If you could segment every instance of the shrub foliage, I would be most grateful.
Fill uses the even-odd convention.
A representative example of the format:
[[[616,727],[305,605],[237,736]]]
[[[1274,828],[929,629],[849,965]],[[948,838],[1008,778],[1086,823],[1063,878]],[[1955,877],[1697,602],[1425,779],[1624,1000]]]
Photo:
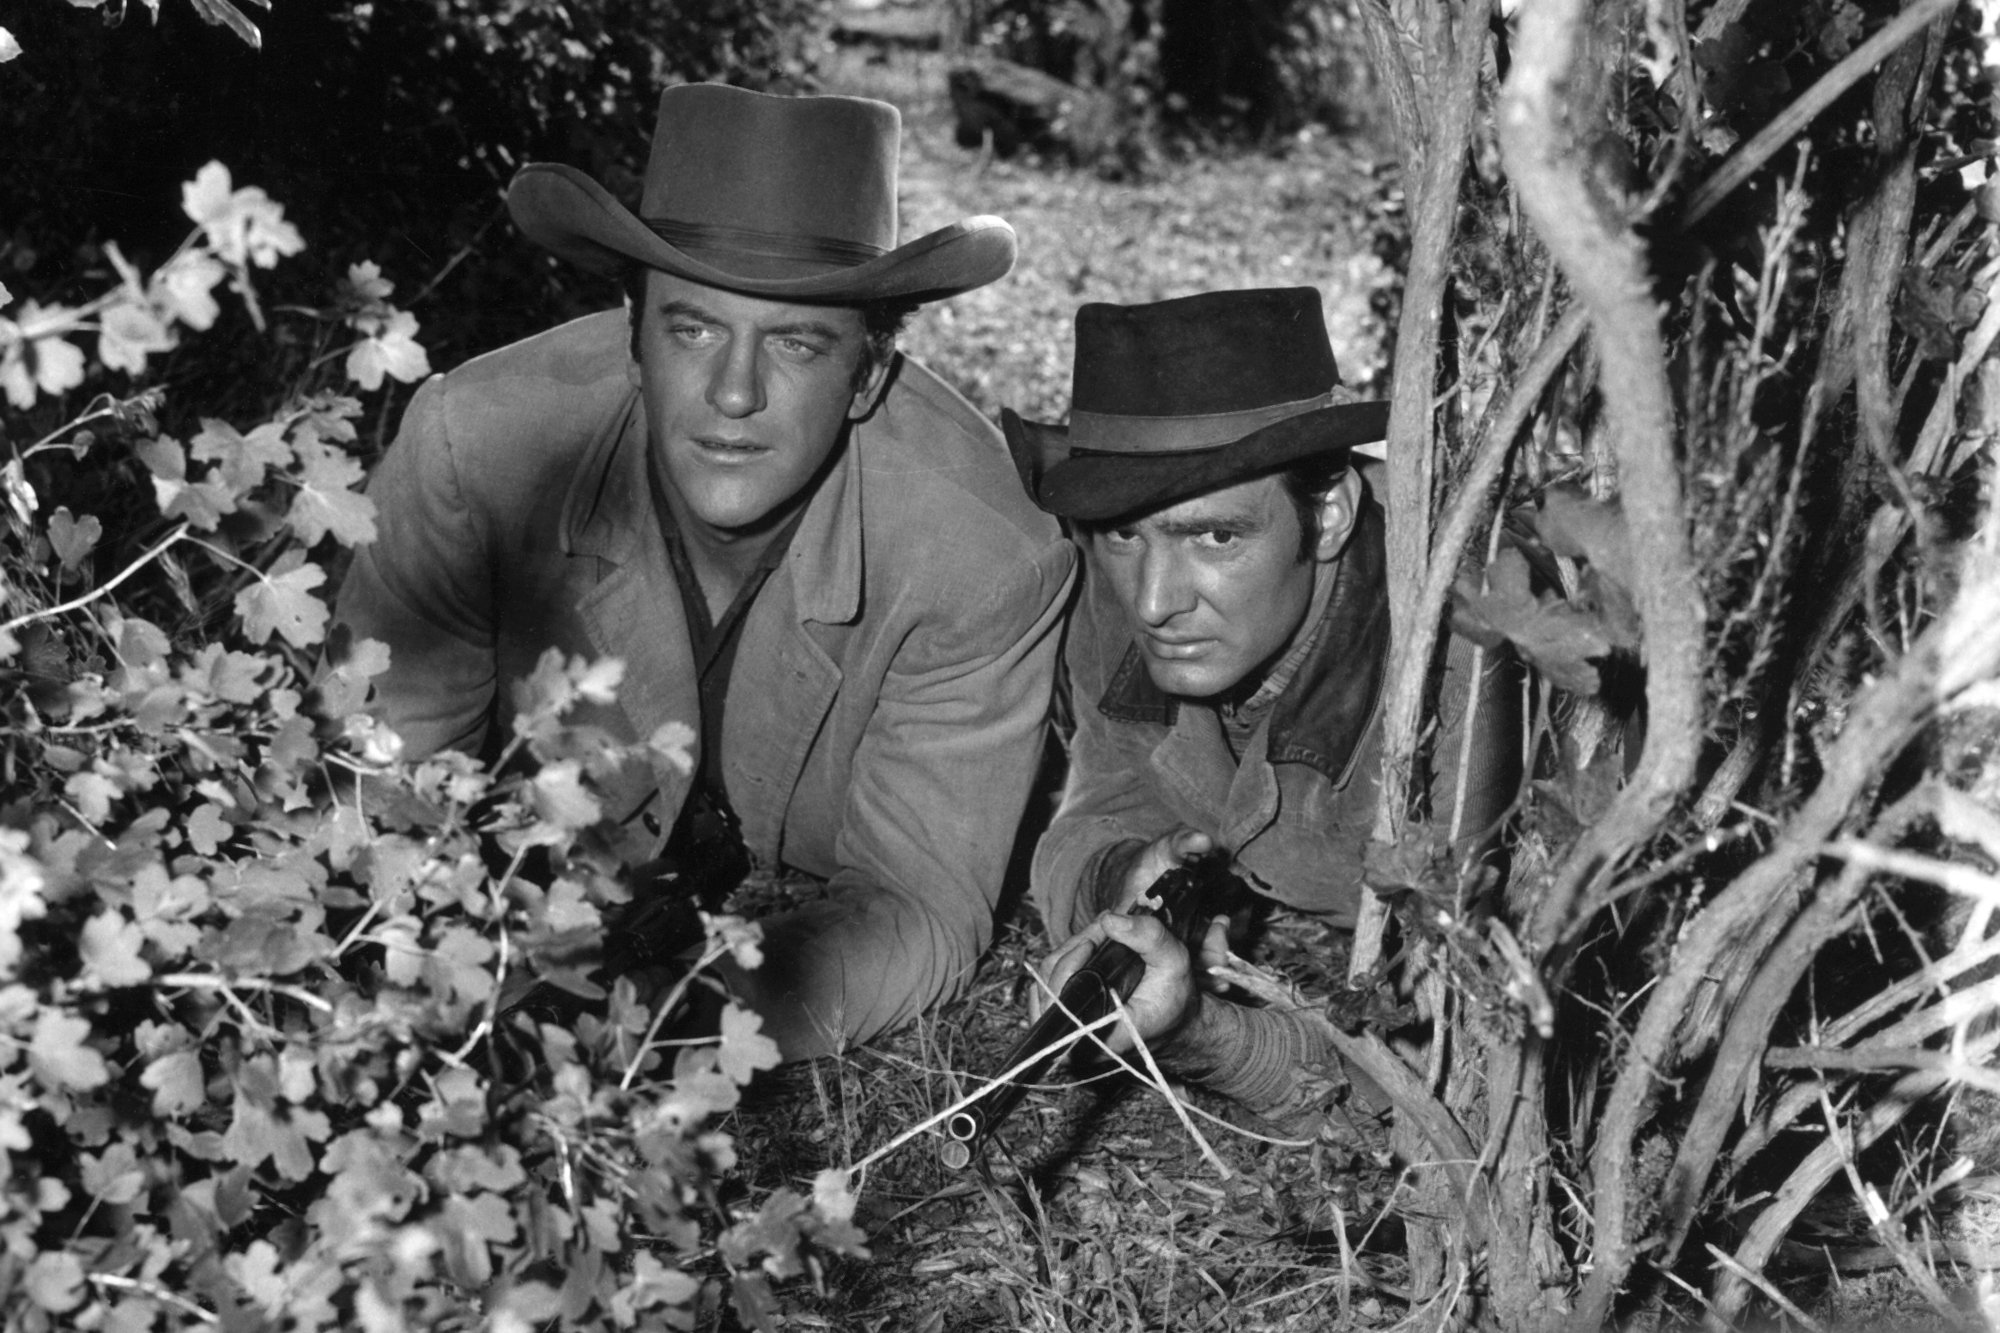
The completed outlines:
[[[771,1281],[860,1246],[844,1175],[724,1206],[732,1144],[710,1124],[778,1054],[750,1013],[725,1007],[719,1041],[672,1040],[668,1023],[717,958],[757,964],[756,928],[714,917],[700,962],[662,999],[589,981],[604,911],[626,898],[619,841],[601,827],[594,779],[623,762],[686,767],[689,730],[673,725],[636,747],[563,721],[572,703],[613,697],[621,666],[549,657],[520,688],[523,712],[504,754],[488,767],[453,753],[407,763],[396,738],[359,711],[388,650],[327,635],[329,565],[375,530],[354,450],[364,394],[427,370],[415,323],[374,264],[353,265],[334,302],[303,317],[337,331],[341,345],[277,412],[247,428],[208,418],[185,440],[163,431],[157,392],[81,394],[146,369],[184,337],[216,324],[224,286],[261,321],[256,281],[304,242],[274,201],[210,163],[183,190],[195,234],[150,275],[107,246],[119,283],[77,307],[0,298],[0,385],[5,392],[0,641],[7,804],[0,808],[0,1239],[0,1310],[9,1328],[180,1329],[688,1328],[727,1294],[746,1323],[772,1326]],[[539,985],[594,999],[571,1024],[519,999]]]

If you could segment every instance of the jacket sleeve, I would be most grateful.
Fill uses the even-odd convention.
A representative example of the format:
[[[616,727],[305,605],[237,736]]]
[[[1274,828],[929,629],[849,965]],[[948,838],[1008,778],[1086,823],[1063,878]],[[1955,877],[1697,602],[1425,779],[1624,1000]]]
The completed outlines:
[[[370,478],[367,493],[377,506],[378,540],[358,550],[336,600],[335,617],[358,637],[379,640],[391,650],[388,671],[374,679],[376,697],[371,709],[403,738],[408,756],[415,759],[446,748],[475,752],[483,741],[496,682],[488,545],[461,483],[457,456],[447,430],[443,377],[432,377],[410,402],[397,438]]]
[[[1070,630],[1065,651],[1067,687],[1076,724],[1069,748],[1067,777],[1059,808],[1034,854],[1030,890],[1052,938],[1062,941],[1100,912],[1110,892],[1099,882],[1122,865],[1122,854],[1180,826],[1183,821],[1156,797],[1149,773],[1151,751],[1160,739],[1157,728],[1114,721],[1097,707],[1131,638],[1106,589],[1090,587],[1086,571],[1086,588]]]
[[[830,1052],[908,1020],[962,986],[991,937],[994,908],[1043,750],[1063,615],[1074,583],[1074,550],[1058,539],[1003,569],[981,568],[982,590],[976,599],[944,598],[913,628],[896,658],[855,754],[827,898],[764,922],[765,962],[755,973],[731,972],[732,987],[757,1010],[788,1060]]]

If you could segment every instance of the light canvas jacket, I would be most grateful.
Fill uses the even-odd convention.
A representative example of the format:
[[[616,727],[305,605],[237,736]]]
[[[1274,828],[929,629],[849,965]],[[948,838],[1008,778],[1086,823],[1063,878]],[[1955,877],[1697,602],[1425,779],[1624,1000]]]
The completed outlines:
[[[753,857],[825,879],[827,898],[766,923],[767,961],[749,989],[788,1058],[810,1055],[903,1022],[962,983],[990,936],[993,907],[1039,755],[1074,556],[1052,522],[1024,499],[999,433],[929,371],[903,358],[877,411],[855,426],[809,504],[784,560],[757,596],[744,622],[724,710],[723,777]],[[511,688],[548,648],[626,663],[617,704],[580,715],[629,740],[676,720],[698,729],[699,703],[689,635],[647,475],[644,409],[628,377],[627,318],[609,310],[507,347],[427,382],[411,403],[398,438],[371,478],[380,538],[359,553],[338,598],[337,618],[392,649],[377,708],[416,755],[451,747],[475,753],[509,731]],[[614,793],[612,814],[670,828],[691,780],[672,767],[630,773]]]

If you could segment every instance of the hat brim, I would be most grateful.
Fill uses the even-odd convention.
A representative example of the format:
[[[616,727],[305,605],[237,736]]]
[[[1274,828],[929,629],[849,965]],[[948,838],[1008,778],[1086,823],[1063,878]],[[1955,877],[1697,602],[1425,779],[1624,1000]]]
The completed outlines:
[[[771,277],[733,272],[697,258],[662,238],[588,175],[562,164],[534,163],[521,168],[509,186],[506,205],[525,235],[572,263],[594,272],[613,272],[635,262],[711,286],[761,297],[816,303],[840,303],[888,300],[919,302],[941,299],[983,286],[1008,274],[1015,261],[1017,248],[1014,230],[1000,217],[976,216],[942,228],[861,264],[800,276]]]
[[[1384,439],[1390,404],[1372,401],[1328,406],[1284,419],[1225,444],[1179,452],[1123,453],[1075,451],[1070,448],[1068,427],[1025,420],[1009,409],[1002,412],[1002,425],[1022,478],[1033,500],[1046,511],[1069,520],[1100,521],[1150,511],[1311,458],[1342,455]]]

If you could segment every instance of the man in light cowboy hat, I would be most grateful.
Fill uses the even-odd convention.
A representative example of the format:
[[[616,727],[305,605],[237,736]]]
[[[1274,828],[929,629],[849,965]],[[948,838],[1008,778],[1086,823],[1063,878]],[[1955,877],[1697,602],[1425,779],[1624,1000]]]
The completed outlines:
[[[1236,870],[1274,903],[1349,928],[1360,902],[1362,852],[1372,828],[1381,751],[1376,717],[1390,634],[1381,513],[1349,455],[1384,436],[1387,404],[1351,401],[1341,388],[1315,289],[1226,291],[1138,306],[1087,305],[1078,310],[1071,419],[1066,429],[1003,414],[1003,424],[1035,501],[1074,524],[1085,553],[1085,585],[1064,650],[1076,722],[1064,799],[1033,859],[1032,890],[1053,935],[1070,938],[1045,965],[1057,989],[1097,942],[1113,938],[1141,952],[1150,969],[1132,1003],[1136,1024],[1166,1066],[1283,1121],[1318,1110],[1303,1068],[1334,1068],[1322,1031],[1300,1015],[1233,1004],[1200,990],[1188,954],[1154,919],[1121,914],[1166,869],[1213,848],[1227,849]],[[1461,827],[1483,833],[1496,814],[1497,782],[1483,781]]]
[[[590,316],[480,358],[423,386],[371,484],[381,538],[360,553],[338,600],[341,620],[392,649],[377,708],[412,753],[493,750],[510,735],[511,688],[548,648],[626,664],[617,702],[583,718],[635,741],[674,721],[697,727],[695,772],[628,770],[612,783],[611,813],[657,838],[695,808],[733,807],[750,855],[825,880],[826,897],[766,922],[764,967],[729,978],[789,1059],[819,1053],[908,1019],[963,981],[990,935],[992,911],[1040,752],[1073,556],[1054,523],[1024,500],[997,431],[929,371],[893,353],[893,335],[911,307],[993,282],[1012,267],[1015,235],[999,218],[975,217],[898,246],[895,226],[898,113],[885,103],[840,97],[780,98],[712,84],[667,89],[636,214],[578,171],[555,165],[526,166],[509,187],[508,208],[526,235],[584,268],[625,273],[631,308]]]

